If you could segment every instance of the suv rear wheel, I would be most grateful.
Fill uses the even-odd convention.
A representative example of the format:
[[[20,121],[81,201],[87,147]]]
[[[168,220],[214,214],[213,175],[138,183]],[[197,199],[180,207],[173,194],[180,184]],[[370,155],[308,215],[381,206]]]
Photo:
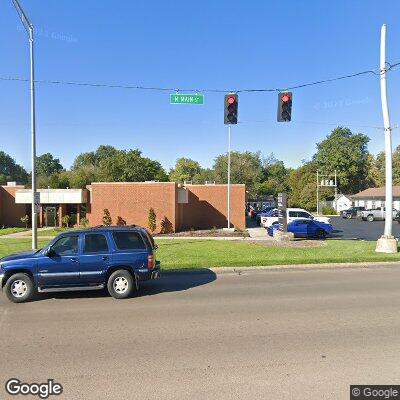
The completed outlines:
[[[108,280],[107,286],[109,294],[113,297],[117,299],[123,299],[127,298],[131,296],[136,287],[135,278],[131,274],[131,273],[125,270],[118,270],[111,274]]]
[[[374,216],[371,214],[370,213],[367,217],[367,221],[369,222],[373,222],[374,220]]]
[[[30,276],[24,273],[18,273],[11,276],[7,281],[4,288],[6,294],[9,300],[15,303],[20,303],[32,300],[35,294],[35,289],[34,284]]]

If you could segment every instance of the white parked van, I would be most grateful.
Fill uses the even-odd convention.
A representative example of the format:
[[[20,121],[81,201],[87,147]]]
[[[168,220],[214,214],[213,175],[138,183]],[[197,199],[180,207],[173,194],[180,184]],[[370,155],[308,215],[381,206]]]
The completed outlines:
[[[300,219],[314,219],[314,220],[326,223],[331,223],[330,218],[326,217],[314,217],[312,214],[305,210],[300,208],[287,208],[287,222],[289,223],[295,220]],[[266,228],[270,226],[275,223],[278,223],[278,209],[271,211],[271,216],[265,217],[261,217],[261,225]]]

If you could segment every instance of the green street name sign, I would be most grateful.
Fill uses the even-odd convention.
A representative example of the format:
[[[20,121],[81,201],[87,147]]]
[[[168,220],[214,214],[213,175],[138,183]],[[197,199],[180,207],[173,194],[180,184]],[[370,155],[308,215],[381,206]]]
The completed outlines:
[[[171,94],[170,97],[170,104],[192,104],[203,105],[204,103],[204,95],[198,94]]]

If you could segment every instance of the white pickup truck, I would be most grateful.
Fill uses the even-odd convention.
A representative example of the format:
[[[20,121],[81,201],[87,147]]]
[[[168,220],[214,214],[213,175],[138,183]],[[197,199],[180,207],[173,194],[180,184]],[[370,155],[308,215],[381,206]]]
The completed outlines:
[[[381,208],[377,209],[367,210],[361,211],[361,212],[360,216],[362,220],[366,220],[369,222],[371,222],[375,220],[385,220],[385,208]],[[392,218],[393,220],[397,217],[398,210],[394,209],[393,209],[392,214]]]
[[[300,208],[287,208],[287,222],[289,223],[295,220],[300,219],[314,219],[314,220],[326,223],[331,223],[330,218],[326,217],[314,217],[312,214],[305,210]],[[268,227],[275,223],[278,223],[278,209],[274,209],[276,210],[271,211],[271,216],[265,217],[261,217],[261,226]]]

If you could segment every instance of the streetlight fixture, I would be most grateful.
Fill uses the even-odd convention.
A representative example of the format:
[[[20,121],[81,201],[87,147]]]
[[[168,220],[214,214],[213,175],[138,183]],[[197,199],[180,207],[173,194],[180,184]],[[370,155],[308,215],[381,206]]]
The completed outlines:
[[[35,92],[34,69],[34,33],[33,26],[27,17],[18,0],[11,0],[19,16],[24,27],[28,34],[30,49],[30,80],[31,114],[31,142],[32,146],[31,150],[32,164],[32,214],[31,218],[32,224],[32,249],[37,249],[37,209],[39,201],[36,197],[36,138],[35,109]]]

